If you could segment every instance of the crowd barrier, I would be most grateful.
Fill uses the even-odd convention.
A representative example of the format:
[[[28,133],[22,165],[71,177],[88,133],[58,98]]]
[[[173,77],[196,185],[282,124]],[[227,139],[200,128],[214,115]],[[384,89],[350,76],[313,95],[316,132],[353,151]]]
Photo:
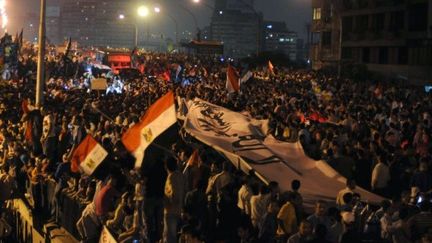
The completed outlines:
[[[13,237],[18,242],[27,243],[44,243],[45,239],[41,233],[36,229],[33,219],[33,215],[31,210],[29,206],[21,199],[13,199],[11,202],[11,207],[13,218],[13,222],[11,222],[14,229],[15,229]]]

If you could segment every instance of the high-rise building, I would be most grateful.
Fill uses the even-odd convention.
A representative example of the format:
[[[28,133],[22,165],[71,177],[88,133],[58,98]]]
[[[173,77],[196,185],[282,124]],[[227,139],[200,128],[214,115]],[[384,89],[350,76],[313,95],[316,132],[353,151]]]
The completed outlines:
[[[426,80],[432,78],[432,0],[418,0],[414,1],[400,0],[312,0],[312,41],[311,56],[313,69],[318,69],[330,65],[339,65],[339,62],[345,63],[347,62],[367,65],[370,70],[379,72],[391,77],[401,76],[414,80]]]
[[[59,44],[62,40],[60,30],[60,24],[61,26],[60,19],[60,5],[58,1],[53,0],[49,0],[47,1],[46,10],[46,30],[47,40],[51,43],[55,44]]]
[[[253,7],[253,1],[233,0],[217,0],[215,3],[215,10],[212,17],[210,26],[211,30],[211,39],[223,42],[224,46],[224,54],[233,57],[243,57],[254,54],[262,50],[262,14],[257,12]]]
[[[264,21],[264,51],[273,52],[277,52],[285,54],[291,61],[296,61],[297,57],[297,41],[298,37],[296,32],[290,31],[288,30],[285,22],[273,21]]]
[[[61,38],[71,38],[78,41],[79,45],[88,46],[132,47],[134,44],[135,26],[135,17],[132,13],[130,1],[104,0],[63,0],[61,7]],[[119,17],[122,13],[124,18],[120,19]]]

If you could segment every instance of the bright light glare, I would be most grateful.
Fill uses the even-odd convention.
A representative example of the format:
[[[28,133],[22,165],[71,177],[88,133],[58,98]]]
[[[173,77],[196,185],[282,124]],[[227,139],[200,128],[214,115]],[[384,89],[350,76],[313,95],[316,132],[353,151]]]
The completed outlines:
[[[124,19],[126,17],[122,14],[120,14],[119,17],[119,19]]]
[[[6,0],[0,0],[0,12],[2,24],[1,25],[2,29],[5,29],[8,23],[8,18],[6,10]]]
[[[199,3],[201,1],[199,0],[193,0],[194,3]]]
[[[149,9],[145,6],[140,6],[138,9],[138,15],[142,17],[145,17],[149,15]]]
[[[155,7],[154,10],[156,13],[160,13],[161,11],[162,10],[158,7]]]

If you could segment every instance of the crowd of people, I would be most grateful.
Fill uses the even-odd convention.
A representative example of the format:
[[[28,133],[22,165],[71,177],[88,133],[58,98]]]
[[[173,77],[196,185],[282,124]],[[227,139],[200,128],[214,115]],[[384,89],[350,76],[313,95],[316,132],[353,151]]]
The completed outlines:
[[[63,58],[52,59],[48,68],[50,77],[46,84],[44,107],[34,106],[34,82],[29,74],[35,73],[33,60],[21,60],[18,73],[11,81],[2,82],[0,90],[1,173],[0,202],[6,212],[6,201],[11,198],[22,198],[28,201],[34,209],[53,221],[60,221],[60,214],[80,215],[75,224],[78,239],[84,242],[97,242],[104,226],[120,242],[285,242],[292,243],[315,242],[362,242],[368,240],[387,242],[432,242],[432,216],[430,196],[432,188],[431,162],[432,96],[415,86],[366,80],[357,82],[311,71],[280,68],[271,74],[265,67],[249,67],[255,76],[241,84],[241,92],[229,95],[225,87],[227,63],[217,58],[179,54],[145,53],[145,68],[142,77],[124,81],[123,93],[107,94],[90,90],[85,77],[80,74],[80,58],[73,61],[77,71],[66,74]],[[171,153],[155,148],[147,150],[142,169],[133,169],[134,159],[122,146],[121,137],[126,129],[137,123],[148,107],[169,90],[174,90],[177,97],[188,101],[197,97],[258,119],[269,119],[270,134],[283,141],[300,141],[310,157],[324,160],[347,179],[347,187],[336,195],[327,195],[335,201],[317,201],[313,213],[303,208],[301,181],[292,180],[292,191],[280,191],[277,182],[263,183],[253,175],[245,175],[214,151],[190,137],[181,129],[175,132]],[[93,176],[72,173],[70,169],[73,152],[87,134],[92,135],[110,154]],[[361,195],[355,192],[358,185],[386,198],[374,211],[373,206],[361,201]],[[76,212],[64,207],[66,198],[79,204]],[[49,198],[43,188],[50,180],[56,187]],[[246,71],[240,64],[236,65],[240,74]],[[167,72],[172,81],[167,81]]]

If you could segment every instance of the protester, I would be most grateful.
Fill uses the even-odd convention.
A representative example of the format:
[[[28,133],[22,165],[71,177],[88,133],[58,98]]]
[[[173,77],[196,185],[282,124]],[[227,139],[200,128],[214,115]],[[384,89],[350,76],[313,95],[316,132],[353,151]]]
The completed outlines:
[[[40,109],[26,99],[34,96],[34,83],[31,77],[26,75],[9,82],[2,82],[0,102],[0,152],[5,155],[1,160],[1,182],[10,182],[17,195],[26,195],[26,184],[30,184],[28,197],[35,210],[47,207],[45,189],[53,177],[56,181],[54,197],[48,199],[55,207],[48,211],[57,216],[53,218],[71,231],[78,230],[80,241],[96,242],[104,225],[123,241],[131,240],[176,242],[180,231],[181,240],[194,242],[222,240],[236,242],[286,240],[295,236],[305,240],[315,226],[315,243],[325,239],[334,242],[358,242],[364,234],[365,219],[372,213],[376,219],[378,236],[396,242],[413,242],[428,237],[430,207],[427,203],[431,188],[430,166],[431,98],[414,87],[370,81],[357,82],[317,72],[282,68],[271,78],[258,67],[252,70],[256,76],[241,85],[241,93],[228,95],[226,88],[225,63],[214,57],[179,54],[146,53],[139,57],[146,60],[143,76],[119,81],[115,77],[115,92],[100,94],[90,89],[89,80],[78,67],[86,62],[80,61],[67,63],[61,55],[48,62],[51,76],[47,83],[44,108]],[[178,159],[166,159],[152,147],[147,151],[141,169],[133,170],[133,159],[122,146],[121,138],[124,131],[138,123],[148,107],[170,89],[183,104],[178,104],[186,112],[190,101],[197,98],[246,114],[251,118],[268,120],[268,134],[284,141],[301,142],[305,151],[310,157],[324,160],[346,179],[347,187],[335,195],[327,195],[329,199],[337,195],[336,201],[317,203],[314,213],[302,200],[308,193],[297,179],[292,182],[292,192],[279,194],[279,184],[269,181],[263,182],[253,175],[242,182],[243,173],[232,169],[228,161],[181,131],[172,148],[172,154],[181,155]],[[89,133],[110,155],[91,176],[70,171],[72,154]],[[393,199],[389,206],[375,213],[372,206],[360,203],[355,191],[357,185]],[[28,58],[21,63],[20,73],[35,72],[35,60]],[[120,197],[120,192],[131,192],[139,184],[139,194]],[[2,203],[9,198],[9,188],[2,185]],[[185,162],[195,149],[202,159]],[[180,84],[165,81],[165,72],[171,80],[188,81]],[[311,222],[298,224],[305,218]],[[255,183],[261,189],[255,193]],[[69,220],[73,227],[66,227]],[[335,202],[338,208],[330,207]],[[402,199],[396,199],[403,193]]]

